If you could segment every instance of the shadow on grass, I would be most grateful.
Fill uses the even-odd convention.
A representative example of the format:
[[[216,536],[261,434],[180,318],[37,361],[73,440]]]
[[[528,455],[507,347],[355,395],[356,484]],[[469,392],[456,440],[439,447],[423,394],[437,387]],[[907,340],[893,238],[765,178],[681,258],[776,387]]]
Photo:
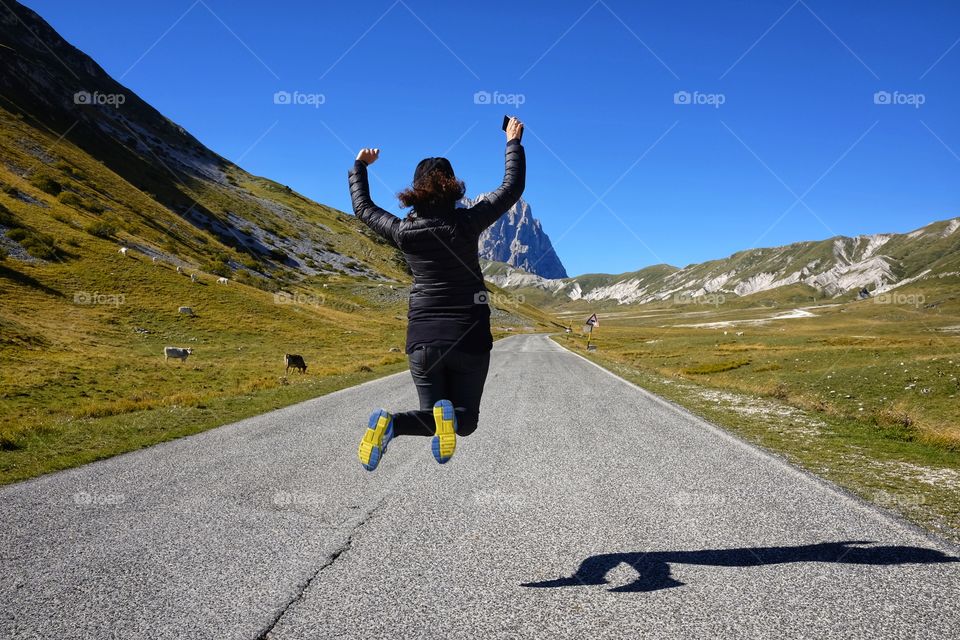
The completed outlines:
[[[51,295],[59,297],[63,297],[63,293],[57,290],[47,286],[32,277],[0,264],[0,278],[6,279],[22,285],[37,289]]]
[[[634,582],[608,590],[612,592],[650,592],[685,585],[671,576],[671,563],[703,565],[725,567],[751,567],[800,562],[817,562],[870,565],[930,564],[959,562],[960,558],[949,556],[935,549],[906,546],[878,546],[874,547],[854,546],[872,544],[872,541],[842,541],[796,546],[741,548],[710,550],[638,552],[600,554],[586,558],[572,576],[538,582],[524,583],[520,586],[539,588],[609,584],[605,576],[619,564],[625,563],[634,568],[640,576]]]

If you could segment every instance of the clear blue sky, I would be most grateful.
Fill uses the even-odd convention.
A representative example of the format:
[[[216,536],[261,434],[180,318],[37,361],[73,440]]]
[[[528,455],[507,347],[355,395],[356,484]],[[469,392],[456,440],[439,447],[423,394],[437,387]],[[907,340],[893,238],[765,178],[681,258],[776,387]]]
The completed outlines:
[[[394,193],[407,185],[419,158],[447,154],[471,195],[494,188],[502,177],[502,113],[517,113],[527,124],[528,181],[525,197],[543,223],[569,273],[626,271],[661,262],[683,266],[754,246],[770,246],[834,235],[909,230],[934,220],[960,215],[960,2],[818,1],[622,1],[430,2],[419,0],[263,2],[215,0],[148,2],[103,0],[78,6],[74,0],[26,0],[28,5],[114,76],[214,150],[252,172],[280,181],[323,203],[349,211],[345,172],[361,145],[382,148],[372,192],[381,205],[397,210]],[[273,104],[276,90],[324,95],[322,106]],[[474,103],[477,91],[523,95],[520,107]],[[724,104],[675,104],[677,91],[688,91],[694,100]],[[880,90],[907,104],[874,104]]]

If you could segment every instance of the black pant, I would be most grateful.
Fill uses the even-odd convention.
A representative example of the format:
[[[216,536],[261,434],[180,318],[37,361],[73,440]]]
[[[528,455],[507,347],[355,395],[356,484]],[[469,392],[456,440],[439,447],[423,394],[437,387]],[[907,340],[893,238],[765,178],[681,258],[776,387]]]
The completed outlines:
[[[394,435],[415,435],[434,436],[435,430],[432,408],[437,401],[445,399],[451,401],[455,409],[457,421],[457,435],[464,436],[472,434],[478,426],[479,410],[483,389],[489,366],[490,352],[469,353],[443,346],[421,346],[408,355],[409,367],[419,396],[420,410],[394,414]]]

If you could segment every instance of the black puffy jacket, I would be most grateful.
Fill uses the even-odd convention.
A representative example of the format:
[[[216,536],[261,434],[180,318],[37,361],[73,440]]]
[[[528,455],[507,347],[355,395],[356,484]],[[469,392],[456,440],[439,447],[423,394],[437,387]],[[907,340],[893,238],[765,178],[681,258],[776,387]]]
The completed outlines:
[[[446,345],[469,352],[487,351],[492,347],[486,289],[478,260],[478,239],[482,231],[492,224],[518,200],[525,187],[525,153],[520,141],[512,140],[506,144],[504,180],[500,187],[485,196],[472,207],[430,211],[413,211],[402,219],[377,206],[370,197],[366,163],[357,160],[348,175],[354,214],[377,233],[402,251],[414,277],[409,303],[406,352],[410,353],[419,345]]]

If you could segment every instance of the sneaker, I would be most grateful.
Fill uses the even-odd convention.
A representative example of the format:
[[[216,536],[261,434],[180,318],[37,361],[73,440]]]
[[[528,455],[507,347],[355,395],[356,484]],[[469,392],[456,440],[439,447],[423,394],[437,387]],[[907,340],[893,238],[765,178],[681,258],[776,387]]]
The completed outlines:
[[[456,432],[457,426],[454,408],[450,400],[440,400],[434,406],[433,410],[436,430],[432,440],[432,452],[438,463],[443,464],[450,460],[456,449]]]
[[[372,471],[377,467],[384,454],[390,441],[393,437],[393,422],[391,413],[379,408],[370,415],[368,427],[359,445],[358,456],[361,463],[367,470]]]

